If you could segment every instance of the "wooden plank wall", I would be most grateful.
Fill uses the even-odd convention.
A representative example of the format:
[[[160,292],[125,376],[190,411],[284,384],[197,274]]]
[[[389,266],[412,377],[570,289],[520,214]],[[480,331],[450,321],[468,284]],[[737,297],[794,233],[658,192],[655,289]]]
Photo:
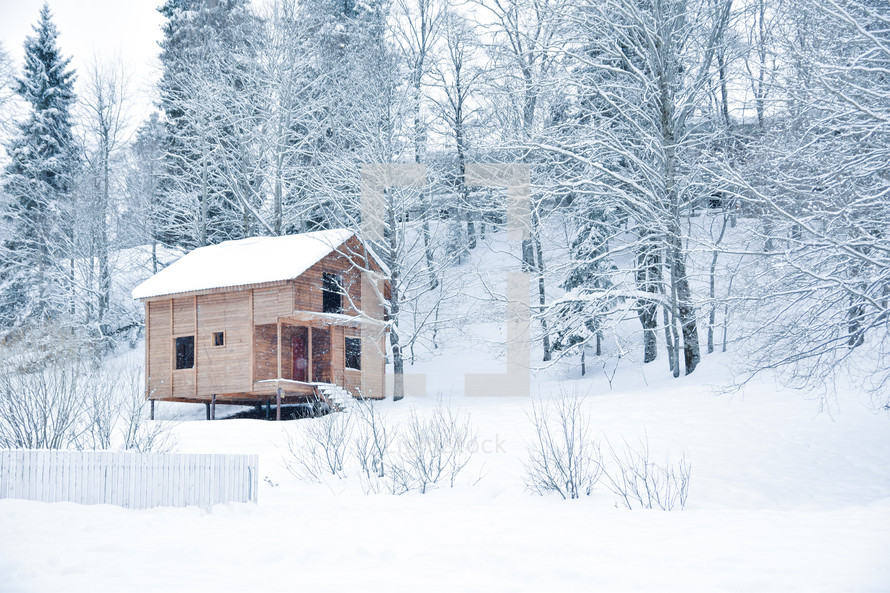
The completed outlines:
[[[0,450],[0,498],[15,498],[45,502],[73,502],[83,504],[111,504],[135,509],[162,506],[208,506],[231,502],[257,502],[258,482],[258,455],[229,455],[173,454],[97,451],[30,450]]]
[[[147,396],[155,398],[167,398],[172,396],[171,371],[171,337],[172,333],[171,322],[171,309],[169,300],[155,301],[147,303],[147,382]]]
[[[253,289],[254,297],[253,303],[254,324],[264,324],[275,323],[280,316],[288,315],[293,312],[294,292],[293,282],[288,281],[279,286],[269,288]]]
[[[171,345],[171,363],[173,367],[172,377],[173,395],[180,397],[193,397],[197,395],[196,388],[196,369],[175,369],[175,338],[190,335],[195,336],[196,318],[196,297],[172,298],[173,338]]]
[[[295,280],[294,305],[295,310],[322,311],[322,275],[326,272],[341,275],[344,288],[348,296],[344,296],[343,300],[344,314],[355,315],[361,307],[362,290],[361,281],[361,269],[353,265],[353,259],[362,253],[360,245],[353,239],[339,252],[332,252],[310,268]]]
[[[269,324],[256,325],[254,329],[254,381],[268,380],[276,378],[277,372],[277,359],[276,354],[277,332],[277,327],[275,323]]]
[[[252,387],[250,376],[250,354],[252,334],[250,326],[250,296],[248,291],[233,292],[205,295],[198,295],[197,300],[197,313],[198,325],[195,340],[197,380],[197,395],[208,396],[217,393],[226,393],[250,391]],[[213,346],[213,332],[224,331],[224,346]]]

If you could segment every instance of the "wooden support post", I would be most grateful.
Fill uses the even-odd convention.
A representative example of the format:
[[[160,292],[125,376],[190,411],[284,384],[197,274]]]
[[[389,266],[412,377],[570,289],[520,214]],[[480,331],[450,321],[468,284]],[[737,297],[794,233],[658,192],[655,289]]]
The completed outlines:
[[[216,394],[213,394],[211,400],[210,408],[211,412],[211,420],[215,420],[216,400]]]
[[[281,323],[280,318],[277,322],[277,373],[276,378],[282,378],[282,369],[281,346],[282,342],[281,329]]]
[[[307,374],[308,382],[312,383],[313,379],[313,363],[312,340],[312,327],[308,325],[307,332]]]
[[[210,403],[205,403],[206,420],[211,420]]]
[[[281,408],[282,390],[279,386],[277,389],[276,402],[277,409],[276,410],[276,421],[281,421]]]
[[[154,421],[155,417],[155,402],[154,400],[150,400],[150,420]]]

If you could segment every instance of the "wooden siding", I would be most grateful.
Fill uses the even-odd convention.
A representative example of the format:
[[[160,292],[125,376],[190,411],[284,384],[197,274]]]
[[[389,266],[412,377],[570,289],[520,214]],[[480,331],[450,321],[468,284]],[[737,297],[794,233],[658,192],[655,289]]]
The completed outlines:
[[[249,391],[251,386],[249,357],[252,337],[250,327],[249,293],[234,293],[197,296],[197,313],[198,325],[195,340],[195,360],[197,375],[197,394],[202,397],[218,393]],[[213,346],[213,332],[224,332],[224,346]]]
[[[263,324],[276,323],[277,319],[292,312],[294,281],[289,281],[276,287],[253,290],[253,307],[254,323],[258,325]]]
[[[276,349],[277,333],[276,324],[266,324],[256,325],[254,329],[254,380],[259,381],[268,380],[276,378],[277,372],[277,364]]]
[[[173,298],[173,332],[175,336],[186,335],[194,335],[196,306],[195,297]]]
[[[147,365],[146,369],[147,391],[148,397],[158,399],[171,397],[172,393],[171,376],[171,345],[171,311],[170,300],[147,303],[146,335],[147,339]]]
[[[341,275],[345,293],[342,301],[344,314],[355,315],[362,307],[362,272],[365,268],[365,252],[360,242],[354,237],[311,267],[295,280],[294,303],[294,310],[322,311],[322,274],[326,272]],[[369,258],[371,270],[376,273],[380,273],[381,269]]]

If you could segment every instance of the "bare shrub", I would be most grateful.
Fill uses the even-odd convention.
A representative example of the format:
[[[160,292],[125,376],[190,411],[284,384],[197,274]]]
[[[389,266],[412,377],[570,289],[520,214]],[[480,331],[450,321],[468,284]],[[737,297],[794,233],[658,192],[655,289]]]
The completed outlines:
[[[285,465],[289,472],[299,479],[312,482],[322,482],[327,475],[339,478],[346,477],[345,466],[352,428],[350,415],[345,413],[330,413],[319,418],[309,419],[296,423],[297,428],[304,434],[305,438],[299,438],[296,432],[288,433],[286,443],[288,453],[285,458]]]
[[[576,499],[583,495],[590,495],[603,473],[602,460],[599,444],[589,437],[589,422],[582,409],[584,397],[577,393],[561,395],[551,400],[538,399],[534,402],[530,416],[535,428],[534,439],[529,448],[529,458],[525,468],[525,482],[528,489],[539,494],[556,492],[566,499]]]
[[[173,449],[176,444],[172,434],[172,425],[168,422],[150,419],[150,402],[145,399],[142,388],[143,380],[141,372],[131,372],[122,376],[118,386],[123,397],[120,404],[118,417],[121,425],[118,431],[120,435],[123,449],[141,452],[167,452]]]
[[[69,343],[60,338],[50,347],[43,343],[21,343],[0,351],[0,447],[21,448],[132,449],[142,451],[168,451],[173,445],[170,424],[148,420],[148,405],[144,398],[141,369],[101,367],[97,358],[71,338]]]
[[[616,467],[605,473],[605,480],[609,489],[618,496],[621,504],[629,509],[643,508],[667,510],[684,509],[687,500],[691,473],[691,466],[683,455],[678,462],[673,463],[667,457],[664,464],[657,464],[650,461],[648,438],[642,438],[638,447],[632,447],[625,440],[623,450],[617,451],[609,444],[610,456]]]
[[[355,415],[356,428],[353,434],[352,451],[365,478],[383,478],[386,474],[386,466],[388,462],[389,450],[394,438],[394,431],[388,427],[378,408],[369,400],[356,400],[351,407]]]
[[[415,491],[424,493],[442,482],[447,482],[450,487],[454,486],[456,478],[469,462],[474,452],[471,446],[477,437],[471,428],[469,415],[453,409],[439,401],[430,417],[421,417],[416,410],[412,410],[408,423],[399,443],[397,459],[391,464],[389,488],[392,493],[399,494]]]
[[[82,373],[75,366],[44,365],[28,370],[19,370],[4,364],[0,374],[0,446],[5,448],[58,449],[76,446],[89,427],[84,411],[86,399]]]

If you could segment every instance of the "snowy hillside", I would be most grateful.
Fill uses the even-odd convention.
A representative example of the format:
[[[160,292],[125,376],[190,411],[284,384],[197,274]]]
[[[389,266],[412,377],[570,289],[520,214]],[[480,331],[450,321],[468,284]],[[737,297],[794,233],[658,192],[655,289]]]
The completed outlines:
[[[179,452],[259,454],[261,475],[259,503],[198,508],[134,511],[113,507],[0,500],[0,580],[3,591],[244,591],[330,590],[533,591],[882,591],[890,581],[886,555],[890,547],[890,446],[886,413],[875,413],[857,386],[841,384],[831,399],[782,387],[765,373],[733,392],[723,391],[738,378],[731,355],[708,355],[695,375],[673,380],[662,360],[642,366],[636,352],[603,369],[590,361],[588,376],[579,378],[577,359],[570,357],[533,372],[532,397],[465,397],[463,372],[495,372],[503,365],[502,313],[482,304],[481,285],[497,290],[496,277],[508,263],[500,253],[502,236],[496,236],[451,272],[463,278],[463,306],[441,314],[468,317],[439,334],[435,353],[426,350],[408,372],[426,374],[428,395],[372,404],[399,435],[393,447],[406,447],[405,431],[414,415],[428,419],[440,403],[469,416],[474,436],[466,447],[474,454],[452,488],[441,484],[426,494],[375,493],[355,465],[315,483],[298,479],[285,466],[294,462],[287,443],[304,443],[311,425],[325,422],[327,417],[278,423],[249,419],[203,420],[203,406],[160,403],[159,416],[170,419]],[[626,510],[602,480],[579,500],[530,493],[523,478],[535,429],[530,417],[533,402],[564,398],[581,393],[590,435],[605,451],[646,440],[652,463],[684,457],[692,466],[686,510]],[[143,354],[141,348],[122,352],[114,363],[139,367]]]

